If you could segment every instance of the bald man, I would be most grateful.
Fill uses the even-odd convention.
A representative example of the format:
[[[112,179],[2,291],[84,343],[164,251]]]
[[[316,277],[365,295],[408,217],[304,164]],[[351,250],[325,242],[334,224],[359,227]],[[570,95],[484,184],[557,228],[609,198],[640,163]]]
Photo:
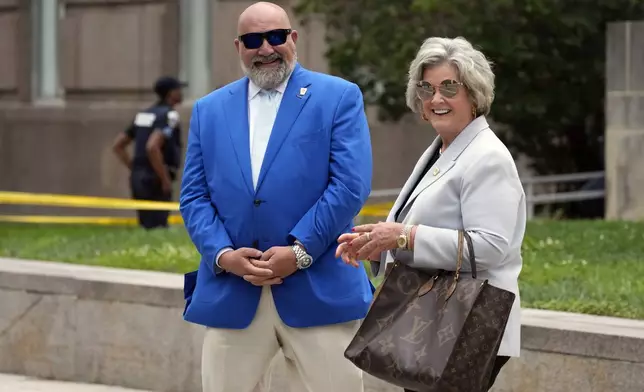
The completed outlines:
[[[261,2],[252,5],[240,15],[235,44],[245,76],[199,99],[193,107],[180,200],[180,207],[187,231],[201,255],[199,269],[186,275],[185,294],[186,298],[185,321],[207,326],[202,355],[202,379],[204,392],[249,392],[260,383],[273,357],[281,350],[285,358],[292,392],[358,392],[363,390],[362,372],[344,358],[344,351],[353,337],[372,300],[373,290],[364,269],[353,269],[334,256],[339,234],[351,231],[353,219],[366,201],[371,189],[372,159],[370,136],[361,92],[356,85],[340,78],[306,70],[297,61],[296,43],[299,35],[291,26],[287,13],[277,5]]]

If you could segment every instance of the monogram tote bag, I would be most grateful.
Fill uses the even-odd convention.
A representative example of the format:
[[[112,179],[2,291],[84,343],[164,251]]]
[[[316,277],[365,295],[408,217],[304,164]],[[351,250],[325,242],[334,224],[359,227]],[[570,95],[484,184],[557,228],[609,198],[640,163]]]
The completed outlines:
[[[370,310],[344,354],[346,358],[368,374],[397,386],[417,391],[430,392],[475,392],[486,390],[505,328],[515,297],[514,293],[489,285],[487,280],[477,279],[474,251],[471,239],[467,233],[461,230],[458,234],[458,253],[454,271],[439,270],[433,273],[423,272],[396,261],[375,294]],[[468,244],[472,275],[461,275],[464,241]]]

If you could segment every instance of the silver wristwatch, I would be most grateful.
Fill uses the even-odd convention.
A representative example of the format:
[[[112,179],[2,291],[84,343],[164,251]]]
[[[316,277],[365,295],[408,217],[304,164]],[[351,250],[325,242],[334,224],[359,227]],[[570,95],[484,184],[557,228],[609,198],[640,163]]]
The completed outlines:
[[[298,269],[305,269],[311,266],[313,260],[311,256],[307,253],[304,247],[301,243],[297,242],[292,246],[293,253],[294,251],[296,258],[296,264]]]

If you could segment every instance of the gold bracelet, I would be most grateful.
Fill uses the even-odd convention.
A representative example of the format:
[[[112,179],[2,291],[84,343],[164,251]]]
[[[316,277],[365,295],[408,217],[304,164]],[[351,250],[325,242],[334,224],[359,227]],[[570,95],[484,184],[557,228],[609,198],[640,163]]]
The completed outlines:
[[[403,234],[405,237],[405,246],[404,250],[410,250],[411,248],[411,242],[410,244],[411,238],[411,231],[413,227],[412,225],[406,225],[403,229]]]

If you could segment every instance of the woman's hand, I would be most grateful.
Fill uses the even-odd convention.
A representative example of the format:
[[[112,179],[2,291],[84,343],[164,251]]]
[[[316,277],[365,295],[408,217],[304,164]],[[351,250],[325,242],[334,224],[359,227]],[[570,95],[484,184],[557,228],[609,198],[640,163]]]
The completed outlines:
[[[349,245],[352,241],[360,236],[364,236],[366,234],[354,233],[346,233],[341,235],[338,239],[338,241],[340,244],[336,250],[335,257],[341,256],[342,260],[347,264],[349,264],[355,267],[359,267],[360,265],[355,252],[353,252]],[[373,261],[380,261],[380,252],[372,252],[366,260]]]
[[[390,222],[378,222],[380,223],[362,225],[354,227],[353,232],[341,235],[337,240],[340,244],[336,252],[336,257],[342,255],[343,262],[355,266],[359,266],[357,260],[367,257],[371,260],[379,260],[381,252],[397,248],[397,240],[402,232],[404,225],[400,223]]]
[[[358,233],[346,233],[341,235],[338,239],[338,243],[340,244],[336,250],[335,257],[341,256],[342,259],[345,264],[349,264],[355,267],[359,267],[359,263],[356,259],[354,254],[350,252],[349,243],[361,235]]]

